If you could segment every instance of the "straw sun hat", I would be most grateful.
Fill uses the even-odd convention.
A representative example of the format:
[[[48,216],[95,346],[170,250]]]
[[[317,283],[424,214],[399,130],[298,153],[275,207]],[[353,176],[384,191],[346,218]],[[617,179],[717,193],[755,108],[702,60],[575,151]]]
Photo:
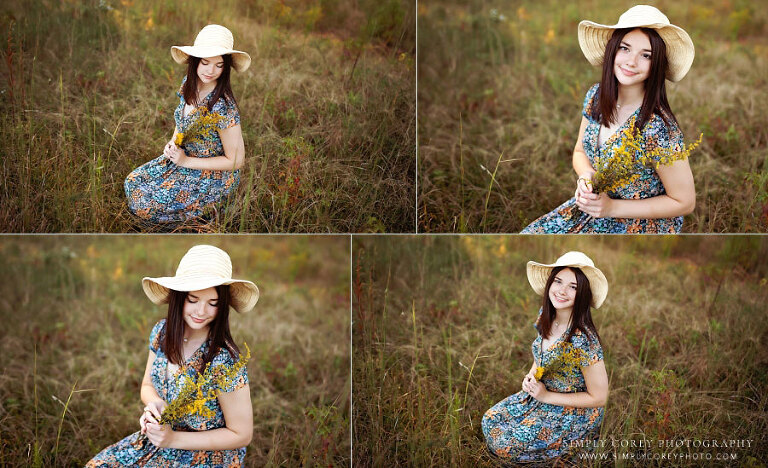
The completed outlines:
[[[142,286],[145,293],[153,303],[158,304],[168,303],[169,297],[169,290],[188,292],[202,290],[221,285],[230,285],[230,303],[235,310],[241,313],[247,312],[254,307],[259,297],[259,291],[256,285],[248,280],[232,279],[232,265],[229,255],[219,248],[208,245],[198,245],[191,248],[180,261],[175,276],[154,278],[146,277],[142,278]]]
[[[666,45],[668,62],[668,68],[666,78],[673,82],[681,80],[688,72],[694,59],[695,52],[693,43],[687,32],[678,26],[671,24],[668,18],[655,7],[646,5],[636,5],[621,15],[617,24],[613,25],[604,25],[588,21],[581,21],[578,26],[578,38],[581,49],[589,62],[594,66],[602,66],[606,46],[615,29],[628,28],[651,28],[656,30]]]
[[[606,277],[599,269],[595,267],[593,262],[588,256],[581,252],[574,251],[570,251],[561,256],[554,264],[547,265],[531,261],[527,262],[527,276],[530,284],[534,290],[539,295],[544,295],[547,281],[553,269],[561,266],[579,268],[585,275],[588,279],[592,295],[592,301],[591,305],[595,308],[599,308],[605,300],[608,290],[608,285]]]
[[[231,54],[233,61],[233,68],[239,72],[245,71],[251,63],[251,59],[248,53],[233,49],[233,35],[227,28],[219,25],[207,25],[198,33],[193,46],[172,46],[171,51],[172,57],[176,62],[181,64],[186,62],[189,55],[200,58],[207,58],[222,55]]]

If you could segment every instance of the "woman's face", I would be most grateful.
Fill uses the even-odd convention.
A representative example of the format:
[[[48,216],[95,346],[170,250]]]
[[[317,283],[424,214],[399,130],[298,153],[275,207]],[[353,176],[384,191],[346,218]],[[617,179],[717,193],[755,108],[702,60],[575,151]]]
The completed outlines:
[[[564,268],[556,274],[548,293],[549,298],[555,309],[559,310],[572,309],[576,298],[577,281],[575,273],[570,268]]]
[[[642,83],[648,78],[650,72],[652,51],[650,41],[647,35],[641,29],[635,29],[626,34],[622,39],[614,61],[614,72],[617,79],[621,85],[627,86]]]
[[[194,291],[188,293],[184,303],[183,312],[184,321],[189,328],[193,330],[200,330],[207,329],[216,316],[218,311],[218,294],[215,288],[209,288],[204,290]]]
[[[224,66],[224,61],[222,56],[215,56],[217,57],[201,58],[197,68],[197,73],[198,77],[204,84],[215,83],[222,74]]]

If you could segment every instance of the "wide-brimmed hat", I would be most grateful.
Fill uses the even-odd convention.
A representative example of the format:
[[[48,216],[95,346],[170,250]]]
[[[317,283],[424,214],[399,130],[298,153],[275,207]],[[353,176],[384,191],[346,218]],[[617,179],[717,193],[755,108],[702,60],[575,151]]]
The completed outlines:
[[[142,280],[142,286],[145,293],[154,304],[168,303],[170,290],[187,292],[202,290],[221,285],[230,285],[230,304],[237,311],[243,313],[252,309],[258,301],[259,295],[258,287],[250,281],[232,278],[232,265],[229,255],[224,251],[216,247],[208,245],[198,245],[191,248],[180,261],[175,276],[153,278],[145,276]]]
[[[547,282],[552,270],[556,267],[570,267],[579,268],[585,275],[588,279],[592,295],[591,307],[599,308],[605,300],[608,290],[608,285],[606,277],[599,269],[595,267],[593,262],[588,256],[581,252],[575,251],[570,251],[561,256],[554,264],[542,264],[532,261],[527,262],[527,275],[529,283],[538,295],[544,295]]]
[[[581,21],[578,26],[578,38],[581,49],[589,62],[596,67],[602,65],[606,46],[615,29],[630,28],[651,28],[656,30],[666,45],[668,64],[666,78],[673,82],[681,80],[688,72],[694,59],[695,51],[693,43],[687,32],[678,26],[671,24],[668,18],[655,7],[646,5],[636,5],[621,15],[617,24],[613,25],[604,25],[588,21]]]
[[[178,63],[185,63],[190,55],[195,57],[202,58],[214,57],[221,55],[232,54],[233,68],[239,72],[245,71],[249,66],[251,62],[250,56],[245,52],[233,49],[233,35],[227,28],[219,25],[207,25],[198,33],[193,46],[171,46],[171,53],[174,60]]]

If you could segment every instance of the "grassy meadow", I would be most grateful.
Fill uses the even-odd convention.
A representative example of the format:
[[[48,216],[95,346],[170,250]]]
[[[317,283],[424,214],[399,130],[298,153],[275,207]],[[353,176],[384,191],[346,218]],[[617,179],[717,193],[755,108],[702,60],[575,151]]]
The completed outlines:
[[[768,266],[763,260],[768,254],[768,241],[757,236],[557,237],[439,236],[387,238],[378,236],[355,239],[353,246],[353,466],[496,466],[487,454],[480,425],[485,410],[518,390],[532,362],[531,343],[537,335],[533,327],[540,301],[528,284],[524,267],[529,259],[549,264],[568,249],[586,252],[606,275],[610,286],[606,303],[592,314],[602,339],[610,391],[600,438],[608,445],[596,453],[606,457],[605,466],[767,466],[768,445],[768,353],[764,345],[767,339]],[[751,440],[751,447],[728,450],[684,448],[652,449],[648,457],[708,455],[713,459],[613,460],[613,456],[641,456],[642,450],[620,446],[641,440]]]
[[[419,231],[433,232],[516,232],[574,195],[576,178],[570,161],[577,138],[584,94],[600,77],[600,69],[589,65],[577,43],[577,24],[585,19],[604,24],[615,24],[621,14],[637,2],[602,0],[559,1],[555,0],[505,2],[432,0],[418,2]],[[697,52],[690,72],[678,83],[667,82],[668,99],[689,144],[703,132],[703,143],[689,157],[696,185],[697,207],[685,220],[683,232],[766,232],[768,225],[768,118],[763,110],[768,106],[768,2],[764,0],[660,0],[650,2],[690,34]]]
[[[142,406],[139,391],[147,359],[147,342],[152,326],[167,314],[167,307],[153,305],[142,293],[141,277],[173,275],[180,258],[193,244],[206,243],[222,247],[232,256],[234,276],[254,281],[262,293],[256,308],[247,314],[230,313],[232,336],[240,346],[247,341],[252,353],[248,367],[254,419],[254,437],[247,449],[246,466],[348,466],[350,454],[349,389],[349,237],[163,236],[91,236],[3,237],[0,248],[5,264],[0,270],[0,317],[4,324],[0,333],[0,349],[4,361],[0,392],[0,466],[82,466],[97,452],[137,430]]]
[[[124,232],[166,230],[189,232],[409,232],[415,231],[415,11],[413,0],[230,0],[194,2],[175,0],[31,0],[0,5],[0,28],[2,32],[0,89],[3,105],[0,121],[2,167],[0,171],[0,232]],[[172,61],[170,46],[192,44],[199,29],[210,22],[227,26],[234,34],[234,48],[248,52],[254,61],[245,73],[232,72],[231,84],[240,109],[246,156],[237,193],[211,223],[151,228],[138,223],[128,212],[122,183],[132,169],[160,155],[174,128],[173,111],[179,102],[176,93],[187,68]]]

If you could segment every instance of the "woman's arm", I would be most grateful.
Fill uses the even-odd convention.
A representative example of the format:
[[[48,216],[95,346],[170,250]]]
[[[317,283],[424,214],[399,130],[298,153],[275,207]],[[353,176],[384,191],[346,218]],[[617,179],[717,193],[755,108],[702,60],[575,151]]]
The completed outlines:
[[[240,124],[222,130],[218,130],[224,151],[224,156],[220,156],[207,158],[189,157],[182,149],[177,146],[166,147],[164,154],[173,162],[180,166],[193,169],[206,170],[212,170],[233,171],[241,168],[244,162],[245,153],[244,146]]]
[[[578,177],[575,195],[577,202],[583,194],[592,193],[592,188],[591,181],[595,171],[587,156],[582,143],[586,128],[589,123],[587,119],[582,116],[578,138],[573,152],[572,161],[573,168]]]
[[[217,397],[223,413],[226,427],[205,431],[194,432],[172,431],[169,425],[160,426],[152,423],[147,423],[147,435],[150,441],[158,447],[166,447],[189,450],[222,450],[235,449],[247,446],[252,439],[253,425],[252,409],[249,386],[247,385],[229,393],[220,393]]]
[[[608,395],[608,378],[603,359],[593,364],[586,367],[580,367],[584,377],[587,389],[585,392],[567,393],[560,393],[547,390],[545,386],[540,382],[535,382],[524,389],[536,399],[542,402],[555,405],[582,408],[592,408],[605,406]]]
[[[149,405],[150,403],[159,401],[165,403],[163,399],[159,395],[152,384],[151,377],[151,371],[156,355],[153,351],[150,350],[140,390],[140,396],[142,401],[145,405]]]

